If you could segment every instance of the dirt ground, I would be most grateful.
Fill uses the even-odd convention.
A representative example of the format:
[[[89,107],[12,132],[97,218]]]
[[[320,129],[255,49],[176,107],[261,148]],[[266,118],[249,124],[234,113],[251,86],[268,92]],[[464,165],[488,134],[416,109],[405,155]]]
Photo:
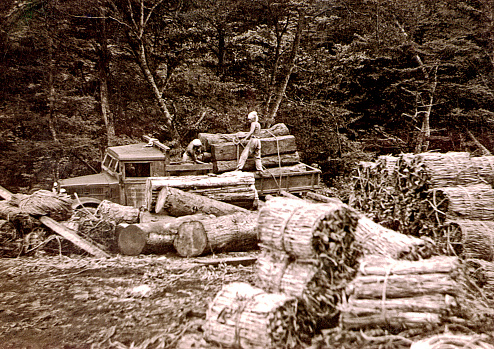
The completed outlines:
[[[199,338],[208,305],[224,284],[237,281],[252,282],[253,266],[219,264],[215,266],[201,264],[201,260],[211,260],[212,256],[187,259],[171,255],[161,256],[118,257],[107,259],[85,257],[47,256],[5,259],[0,259],[0,349],[32,348],[75,348],[175,348],[179,340],[186,334],[197,334]],[[235,254],[235,256],[255,256],[257,252]],[[226,257],[217,255],[212,258]]]
[[[259,251],[233,253],[187,259],[174,255],[129,257],[121,256],[105,259],[76,256],[43,256],[0,259],[0,349],[158,349],[186,349],[190,348],[221,349],[203,340],[202,331],[207,308],[223,285],[236,281],[254,283],[254,264],[236,265],[221,263],[209,264],[240,256],[254,261]],[[424,331],[416,333],[408,332],[391,336],[381,330],[363,333],[355,331],[342,332],[335,329],[328,329],[313,339],[311,346],[303,345],[306,349],[337,348],[408,349],[413,341],[424,337]],[[462,333],[476,334],[465,326],[455,329],[451,325],[431,330],[428,336],[458,330]],[[494,337],[491,322],[478,333],[488,333],[494,347]]]

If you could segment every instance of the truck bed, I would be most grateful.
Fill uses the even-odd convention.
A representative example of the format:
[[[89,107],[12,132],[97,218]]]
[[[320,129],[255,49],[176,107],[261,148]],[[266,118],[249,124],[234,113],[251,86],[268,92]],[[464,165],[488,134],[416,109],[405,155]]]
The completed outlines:
[[[278,167],[266,169],[263,174],[255,174],[255,185],[259,196],[264,196],[270,194],[274,194],[278,193],[282,190],[292,193],[302,193],[308,191],[315,190],[320,188],[320,177],[321,171],[318,169],[302,163],[292,166]]]

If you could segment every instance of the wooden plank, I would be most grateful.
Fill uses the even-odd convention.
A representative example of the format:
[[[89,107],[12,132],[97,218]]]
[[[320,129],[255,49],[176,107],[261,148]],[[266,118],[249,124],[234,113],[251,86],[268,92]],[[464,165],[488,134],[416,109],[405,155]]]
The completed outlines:
[[[228,257],[226,258],[211,258],[198,260],[197,262],[203,265],[212,266],[217,266],[221,264],[225,264],[234,266],[239,265],[248,266],[253,264],[257,261],[257,257]]]
[[[267,138],[261,138],[261,156],[267,156],[293,152],[297,151],[297,147],[295,137],[291,135],[284,136]],[[237,160],[247,143],[247,141],[243,141],[240,145],[233,142],[214,144],[211,146],[211,150],[213,161],[218,161]]]
[[[11,193],[6,189],[0,186],[0,197],[1,197],[5,200],[10,200],[12,196],[12,193]]]
[[[281,166],[283,167],[293,165],[300,163],[300,157],[298,152],[294,152],[292,153],[280,154],[280,156],[274,155],[262,157],[262,161],[263,167],[268,168],[273,168]],[[221,173],[230,171],[234,171],[237,167],[238,161],[236,160],[214,161],[214,171],[217,173]],[[255,169],[254,159],[251,156],[246,162],[243,171],[254,171]]]

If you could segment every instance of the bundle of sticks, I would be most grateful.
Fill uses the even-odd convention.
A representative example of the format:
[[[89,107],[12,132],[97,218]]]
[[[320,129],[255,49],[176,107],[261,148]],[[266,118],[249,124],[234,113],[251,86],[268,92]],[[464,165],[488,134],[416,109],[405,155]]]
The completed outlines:
[[[204,327],[204,336],[206,340],[216,343],[222,346],[242,348],[257,348],[261,349],[278,347],[291,348],[297,344],[297,332],[295,317],[297,304],[295,298],[279,293],[268,293],[259,288],[250,285],[246,283],[231,283],[224,286],[209,306]]]
[[[359,219],[355,234],[355,239],[361,246],[364,255],[378,255],[390,257],[395,259],[416,260],[430,257],[436,253],[434,243],[428,239],[423,239],[408,235],[403,234],[387,228],[378,223],[373,222],[370,218],[363,216]]]
[[[492,172],[494,157],[471,157],[469,153],[463,152],[403,154],[392,161],[381,157],[374,165],[370,164],[365,165],[373,170],[367,172],[369,176],[378,177],[365,180],[357,178],[354,185],[356,192],[355,196],[366,198],[365,204],[356,204],[370,219],[384,226],[408,235],[420,237],[427,236],[443,247],[443,253],[447,242],[443,241],[448,233],[445,221],[453,219],[488,220],[494,219],[494,209],[490,203],[494,198],[494,190],[490,184],[493,177]],[[373,182],[373,186],[367,185],[364,189],[366,195],[362,194],[363,187],[358,183]],[[383,187],[384,189],[393,195],[382,195]]]
[[[449,254],[455,254],[465,259],[482,259],[488,261],[494,261],[494,221],[468,220],[455,219],[447,221],[444,225],[444,236],[441,240],[445,242],[442,249],[448,251]]]
[[[341,202],[318,204],[302,200],[282,197],[269,198],[259,212],[258,225],[261,253],[256,265],[256,282],[259,287],[271,292],[280,292],[296,298],[298,302],[297,315],[297,326],[299,330],[299,338],[304,341],[309,341],[318,328],[333,321],[338,313],[337,307],[346,284],[354,277],[358,266],[357,262],[361,249],[356,241],[354,235],[359,216],[357,212]]]
[[[474,281],[477,286],[481,291],[483,298],[491,308],[494,307],[494,262],[480,259],[476,259],[472,258],[465,261],[467,272],[470,278]]]
[[[400,261],[385,257],[377,256],[367,256],[362,258],[358,275],[348,285],[346,291],[348,297],[340,306],[341,313],[340,322],[344,328],[353,329],[363,329],[377,327],[382,327],[395,330],[418,327],[437,326],[450,317],[458,315],[461,310],[456,298],[462,289],[458,280],[460,273],[460,264],[458,258],[446,256],[437,256],[426,260],[412,261]]]
[[[347,275],[352,272],[360,252],[360,248],[355,241],[354,234],[359,218],[358,213],[347,205],[340,203],[332,203],[316,204],[301,200],[281,197],[274,197],[269,199],[259,212],[258,225],[260,243],[269,249],[283,251],[295,259],[312,259],[320,262],[333,280],[346,279]]]
[[[257,286],[269,292],[280,292],[289,296],[295,297],[298,301],[296,320],[299,336],[302,341],[309,341],[319,327],[333,319],[338,313],[337,305],[340,301],[343,286],[332,283],[325,271],[313,261],[302,261],[295,259],[280,251],[262,249],[256,264],[256,277],[255,281]]]
[[[22,194],[14,194],[9,201],[10,205],[19,207],[20,210],[25,213],[34,216],[49,216],[55,220],[62,221],[69,219],[73,213],[72,204],[72,200],[67,194],[59,194],[44,190],[39,190],[30,195]]]

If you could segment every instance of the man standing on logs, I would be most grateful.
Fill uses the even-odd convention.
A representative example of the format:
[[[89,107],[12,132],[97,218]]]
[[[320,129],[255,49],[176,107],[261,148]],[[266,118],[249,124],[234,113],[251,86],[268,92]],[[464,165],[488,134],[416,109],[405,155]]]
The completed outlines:
[[[252,154],[254,154],[255,163],[256,169],[259,173],[263,172],[261,157],[261,145],[260,138],[261,126],[258,120],[258,115],[256,111],[253,111],[248,114],[248,119],[251,123],[250,130],[248,134],[240,141],[240,143],[245,140],[250,140],[246,146],[243,150],[240,156],[236,170],[236,171],[240,171],[244,168],[247,158]]]
[[[183,155],[182,160],[184,162],[193,162],[197,163],[204,164],[204,162],[198,159],[202,156],[202,142],[198,139],[194,139],[194,140],[190,142],[186,149],[186,150]]]

